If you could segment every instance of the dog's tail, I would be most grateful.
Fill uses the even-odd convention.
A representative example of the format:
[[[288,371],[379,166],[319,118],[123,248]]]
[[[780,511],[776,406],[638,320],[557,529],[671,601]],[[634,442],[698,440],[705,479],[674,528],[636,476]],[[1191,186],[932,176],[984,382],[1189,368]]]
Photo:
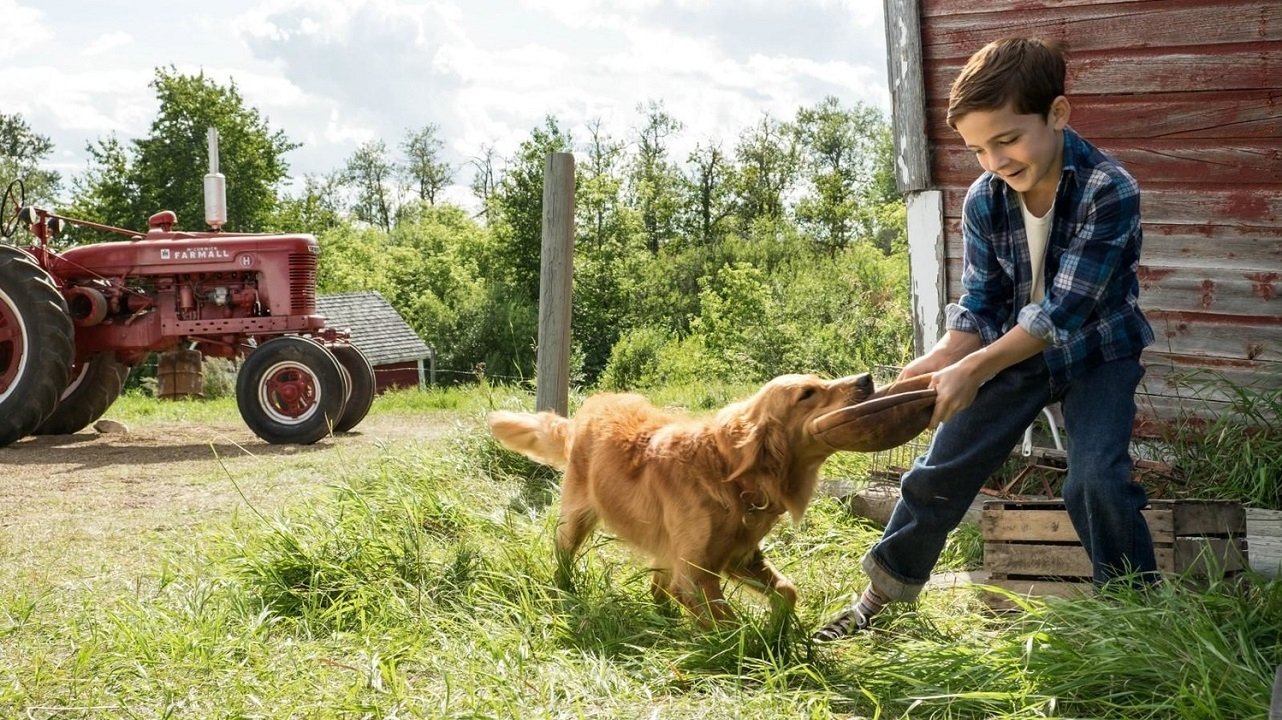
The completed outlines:
[[[542,412],[534,414],[497,411],[489,414],[488,421],[491,432],[500,443],[509,449],[524,455],[539,463],[563,470],[567,467],[571,432],[571,421],[552,412]]]

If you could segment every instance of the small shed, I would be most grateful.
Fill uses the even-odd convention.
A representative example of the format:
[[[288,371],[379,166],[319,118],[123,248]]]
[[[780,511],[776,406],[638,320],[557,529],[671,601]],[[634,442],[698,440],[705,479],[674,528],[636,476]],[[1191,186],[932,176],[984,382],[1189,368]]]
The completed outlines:
[[[377,393],[392,387],[423,387],[434,374],[434,350],[420,338],[383,296],[375,290],[319,296],[317,301],[319,314],[325,316],[330,327],[349,331],[352,344],[364,353],[374,367]]]
[[[992,40],[1015,34],[1065,40],[1071,46],[1067,93],[1074,106],[1070,126],[1123,164],[1140,181],[1144,243],[1141,261],[1141,304],[1154,328],[1156,341],[1143,355],[1148,372],[1136,398],[1141,412],[1136,429],[1143,434],[1185,417],[1213,417],[1233,398],[1232,386],[1272,390],[1282,386],[1282,103],[1282,1],[1265,0],[884,0],[898,187],[907,197],[910,258],[917,351],[928,349],[943,332],[944,305],[959,298],[962,245],[960,226],[962,198],[981,168],[944,120],[951,83],[971,54]]]

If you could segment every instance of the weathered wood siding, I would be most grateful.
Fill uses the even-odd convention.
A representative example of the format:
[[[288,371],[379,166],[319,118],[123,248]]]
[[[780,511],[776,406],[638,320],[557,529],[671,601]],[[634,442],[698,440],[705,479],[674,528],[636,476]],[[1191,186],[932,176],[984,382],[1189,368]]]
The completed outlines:
[[[1185,412],[1206,416],[1220,411],[1234,384],[1275,388],[1282,384],[1282,128],[1282,0],[918,0],[930,176],[929,188],[943,191],[946,291],[949,301],[960,296],[961,204],[966,188],[981,169],[944,121],[949,87],[969,55],[993,39],[1016,34],[1065,39],[1070,45],[1068,94],[1073,104],[1072,127],[1122,162],[1142,185],[1145,242],[1142,260],[1142,302],[1158,337],[1144,357],[1149,369],[1139,400],[1144,421],[1169,420]]]

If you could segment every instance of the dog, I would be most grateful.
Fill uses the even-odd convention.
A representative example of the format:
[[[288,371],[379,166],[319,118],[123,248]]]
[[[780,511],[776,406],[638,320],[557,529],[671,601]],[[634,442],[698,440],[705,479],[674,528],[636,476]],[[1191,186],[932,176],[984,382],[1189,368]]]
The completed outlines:
[[[651,592],[658,603],[673,597],[706,625],[734,618],[720,588],[722,576],[739,580],[761,593],[794,608],[797,588],[764,557],[759,543],[785,512],[798,522],[815,493],[820,465],[837,450],[813,435],[808,426],[815,417],[869,399],[875,387],[868,373],[831,380],[809,375],[783,375],[768,382],[753,395],[705,417],[693,417],[658,409],[636,394],[601,394],[589,397],[571,420],[552,413],[493,412],[487,417],[490,430],[499,443],[542,464],[564,470],[556,545],[558,583],[568,588],[574,559],[583,542],[600,522],[625,543],[652,558]]]

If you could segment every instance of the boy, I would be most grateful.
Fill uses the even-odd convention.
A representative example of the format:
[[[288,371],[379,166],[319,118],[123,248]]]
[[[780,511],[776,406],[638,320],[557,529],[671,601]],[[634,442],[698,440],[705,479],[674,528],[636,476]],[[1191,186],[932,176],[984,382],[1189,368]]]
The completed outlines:
[[[1144,372],[1138,356],[1154,335],[1137,303],[1141,238],[1138,185],[1126,171],[1067,127],[1071,106],[1064,95],[1065,49],[1060,44],[1015,37],[991,43],[972,56],[951,88],[947,119],[985,171],[970,187],[963,208],[963,297],[946,308],[947,334],[925,355],[905,366],[901,378],[934,371],[932,386],[939,393],[931,427],[938,428],[928,450],[901,479],[902,494],[882,537],[861,561],[871,583],[859,599],[816,633],[815,640],[835,640],[863,630],[888,601],[914,601],[929,577],[950,532],[956,526],[988,477],[998,469],[1026,428],[1047,404],[1060,400],[1070,444],[1064,498],[1075,529],[1091,559],[1096,585],[1131,571],[1150,581],[1156,570],[1152,540],[1140,511],[1147,501],[1144,490],[1130,479],[1129,443],[1135,412],[1134,393]]]

